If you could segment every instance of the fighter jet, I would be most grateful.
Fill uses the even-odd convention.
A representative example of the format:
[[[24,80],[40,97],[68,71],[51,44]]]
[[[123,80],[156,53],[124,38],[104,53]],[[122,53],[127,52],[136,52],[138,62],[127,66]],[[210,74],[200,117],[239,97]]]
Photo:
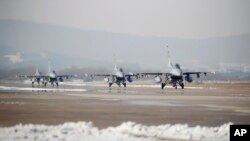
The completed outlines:
[[[36,71],[34,75],[19,75],[20,78],[29,78],[32,82],[32,87],[34,87],[34,83],[36,82],[39,86],[41,81],[44,85],[44,83],[42,73],[38,71],[38,68],[36,68]]]
[[[118,70],[116,63],[113,71],[114,72],[112,72],[109,74],[93,74],[89,75],[93,78],[94,76],[98,76],[105,77],[104,80],[106,82],[110,85],[108,86],[111,87],[113,83],[116,83],[120,88],[121,84],[125,87],[126,87],[126,81],[130,82],[130,84],[133,80],[133,77],[137,77],[138,76],[134,74],[130,72],[131,73],[125,74],[125,73],[122,68],[119,68]]]
[[[58,88],[59,83],[60,82],[58,81],[63,82],[63,78],[67,78],[66,79],[73,77],[73,75],[57,75],[55,71],[56,70],[51,71],[50,63],[49,61],[49,66],[48,73],[46,75],[42,75],[38,70],[37,68],[35,75],[29,75],[31,76],[25,75],[19,75],[19,77],[24,78],[29,78],[32,82],[32,87],[34,87],[34,83],[37,82],[39,85],[41,81],[43,85],[44,84],[45,87],[47,84],[47,83],[51,83],[52,86],[54,86],[54,82]]]
[[[177,89],[177,85],[180,85],[182,89],[184,89],[184,85],[183,81],[185,80],[190,83],[193,81],[193,77],[192,79],[191,75],[196,75],[198,79],[200,76],[200,74],[204,74],[206,76],[208,72],[183,72],[179,64],[172,65],[171,61],[170,60],[170,54],[168,48],[167,46],[168,54],[168,66],[170,69],[170,71],[162,72],[157,72],[149,73],[151,72],[142,73],[138,74],[142,77],[147,76],[155,76],[154,81],[155,79],[156,83],[161,83],[161,89],[165,89],[164,88],[168,83]]]
[[[66,78],[67,79],[73,77],[73,75],[57,75],[55,70],[51,71],[50,62],[49,63],[49,67],[47,75],[41,77],[44,79],[44,86],[48,85],[47,84],[47,83],[51,83],[52,86],[54,86],[54,82],[58,88],[59,85],[59,81],[62,82],[65,80],[62,78]]]

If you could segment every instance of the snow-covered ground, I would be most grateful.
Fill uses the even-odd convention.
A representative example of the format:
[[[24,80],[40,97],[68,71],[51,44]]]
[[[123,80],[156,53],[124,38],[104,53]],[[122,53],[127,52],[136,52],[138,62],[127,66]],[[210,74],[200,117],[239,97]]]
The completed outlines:
[[[7,91],[53,91],[68,92],[82,92],[86,91],[86,89],[78,88],[72,88],[56,87],[52,88],[40,87],[19,87],[5,86],[1,86],[0,84],[0,90]],[[82,83],[63,82],[62,84],[61,82],[61,86],[85,86],[102,87],[108,87],[108,85],[104,83],[86,83],[82,82]],[[132,85],[129,85],[129,87],[138,88],[160,88],[160,86],[158,85],[141,85],[136,84]],[[203,87],[185,87],[185,89],[203,89]],[[165,87],[168,88],[172,88],[174,87],[168,86]]]
[[[104,87],[108,87],[108,84],[104,82],[63,82],[59,83],[62,85],[75,86],[93,86]],[[135,84],[131,83],[131,85],[129,82],[128,87],[141,88],[160,88],[160,84],[137,84],[139,83]],[[203,89],[203,87],[192,87],[188,86],[190,87],[184,87],[187,89]],[[167,85],[166,88],[174,88],[171,86]],[[117,85],[115,84],[114,84],[115,86]]]
[[[34,141],[32,140],[40,141],[102,141],[146,141],[179,140],[183,141],[187,140],[198,141],[225,141],[229,140],[229,126],[231,123],[224,124],[220,126],[216,127],[208,127],[200,126],[190,127],[185,124],[176,124],[174,125],[168,124],[156,126],[148,126],[140,124],[133,122],[125,122],[120,125],[116,127],[110,127],[103,129],[99,129],[90,122],[70,122],[59,125],[52,126],[44,125],[36,125],[30,124],[24,125],[20,124],[12,127],[0,127],[0,141]]]
[[[13,90],[24,91],[58,91],[63,92],[67,91],[72,92],[83,92],[87,90],[85,89],[76,89],[72,88],[68,89],[64,88],[55,88],[57,87],[53,88],[37,87],[14,87],[4,86],[0,86],[0,90],[7,91]]]

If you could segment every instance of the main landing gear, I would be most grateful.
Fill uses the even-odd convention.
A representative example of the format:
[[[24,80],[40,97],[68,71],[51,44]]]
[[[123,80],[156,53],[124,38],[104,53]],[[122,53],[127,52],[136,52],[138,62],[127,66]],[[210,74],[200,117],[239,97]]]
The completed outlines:
[[[109,83],[109,87],[111,87],[113,83]],[[122,83],[123,86],[126,87],[126,83]],[[121,87],[121,84],[120,83],[116,84],[120,87]]]
[[[161,83],[161,89],[165,89],[164,88],[166,85],[166,83]],[[178,84],[180,85],[183,90],[184,88],[184,83],[183,82]],[[175,87],[176,90],[177,88],[177,84],[175,83],[174,82],[173,87]]]
[[[161,89],[165,89],[164,88],[166,85],[166,83],[161,83]]]
[[[180,85],[183,90],[184,88],[184,83],[179,83],[179,85]]]

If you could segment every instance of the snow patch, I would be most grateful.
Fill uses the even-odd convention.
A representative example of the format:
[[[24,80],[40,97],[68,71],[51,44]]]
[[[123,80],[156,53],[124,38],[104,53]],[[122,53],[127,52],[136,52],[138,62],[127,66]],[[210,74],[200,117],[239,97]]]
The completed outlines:
[[[187,105],[174,102],[159,101],[149,100],[151,101],[147,100],[129,100],[131,101],[127,101],[127,103],[136,105],[140,105],[155,106],[167,106],[171,107],[169,106],[176,107],[187,106]]]
[[[99,82],[62,82],[61,85],[77,86],[93,86],[104,87],[108,87],[108,84],[103,83]],[[144,85],[134,84],[132,84],[127,87],[140,88],[160,88],[160,84],[150,84],[152,85],[148,84]],[[185,89],[203,89],[203,87],[192,87],[188,86],[190,87],[185,87]],[[170,86],[164,86],[167,88],[172,88],[176,89],[174,87]],[[115,83],[114,85],[116,85]]]
[[[12,87],[4,86],[0,86],[0,90],[11,91],[11,90],[18,91],[58,91],[63,92],[67,91],[72,92],[83,92],[87,90],[85,89],[74,89],[58,88],[44,88],[46,87],[39,88],[35,88],[31,87],[33,88],[21,87]]]
[[[6,101],[0,101],[0,104],[4,104],[15,105],[21,105],[26,104],[24,102],[20,102]]]
[[[0,127],[0,141],[10,141],[8,140],[16,141],[32,141],[30,140],[43,141],[45,140],[50,141],[73,141],[77,140],[92,141],[100,141],[104,140],[113,141],[151,141],[172,140],[205,141],[217,140],[224,141],[229,141],[229,125],[233,123],[224,124],[220,126],[216,127],[210,127],[200,126],[190,127],[186,124],[173,124],[175,125],[168,124],[156,126],[148,126],[140,124],[133,122],[125,122],[120,125],[116,127],[109,127],[101,130],[96,127],[90,122],[69,122],[63,124],[54,126],[40,125],[36,125],[30,124],[24,125],[20,124],[12,127]]]
[[[99,100],[106,101],[121,101],[121,99],[109,98],[104,98],[106,99],[101,99]]]

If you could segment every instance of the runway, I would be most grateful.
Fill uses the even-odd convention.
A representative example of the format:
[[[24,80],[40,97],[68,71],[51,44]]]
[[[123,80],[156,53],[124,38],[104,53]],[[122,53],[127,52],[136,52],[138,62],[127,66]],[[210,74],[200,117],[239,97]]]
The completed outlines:
[[[17,124],[37,124],[54,125],[63,124],[66,122],[72,122],[76,123],[80,121],[86,122],[91,121],[94,127],[105,130],[110,127],[120,127],[125,122],[126,126],[131,120],[135,125],[139,124],[147,127],[154,126],[158,127],[169,124],[172,125],[179,125],[183,126],[188,125],[188,129],[203,126],[207,128],[214,127],[225,127],[222,125],[237,124],[250,124],[250,95],[249,84],[243,84],[239,85],[235,84],[221,85],[195,85],[187,86],[187,89],[175,89],[168,87],[162,91],[157,85],[151,84],[140,85],[137,83],[126,88],[116,86],[109,88],[103,83],[77,83],[79,84],[66,83],[61,85],[57,88],[48,87],[48,88],[39,87],[31,88],[29,84],[17,83],[8,83],[0,82],[0,127],[12,127]]]

